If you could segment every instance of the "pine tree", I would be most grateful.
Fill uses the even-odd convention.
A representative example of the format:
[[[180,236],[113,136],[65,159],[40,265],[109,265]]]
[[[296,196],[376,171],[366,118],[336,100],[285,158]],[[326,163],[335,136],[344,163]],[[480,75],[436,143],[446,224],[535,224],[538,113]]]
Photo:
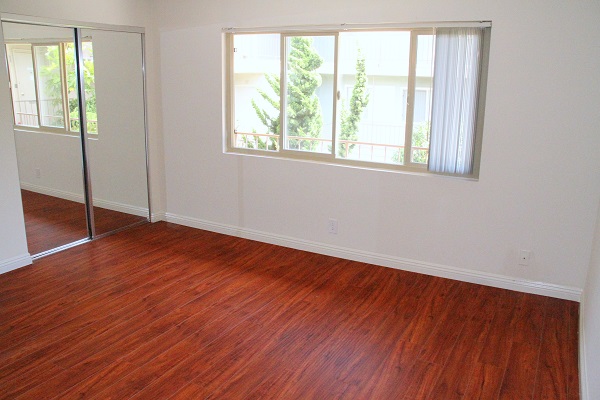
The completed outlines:
[[[342,140],[357,141],[358,137],[358,127],[363,111],[368,104],[369,98],[366,88],[367,78],[364,57],[359,48],[356,64],[356,78],[349,104],[349,111],[343,104],[341,112],[341,129],[339,138]],[[340,143],[338,146],[338,157],[347,158],[352,150],[355,146],[355,144]]]
[[[52,101],[54,107],[58,109],[62,109],[63,84],[62,79],[60,54],[58,46],[49,46],[45,55],[47,65],[43,66],[39,72],[44,79],[46,92]],[[70,118],[78,120],[69,129],[79,129],[79,118],[77,95],[70,96],[77,93],[77,78],[75,66],[74,43],[65,43],[64,64],[66,80],[65,83],[67,92],[69,96],[68,102]],[[93,59],[84,59],[83,67],[86,101],[86,114],[88,121],[88,131],[93,132],[97,132],[97,127],[93,121],[97,121],[95,86],[95,76]],[[84,42],[83,47],[90,53],[92,53],[92,46],[91,42]]]
[[[287,133],[291,136],[318,138],[320,135],[322,124],[321,106],[315,90],[322,84],[322,78],[316,70],[322,65],[323,60],[313,47],[313,39],[309,37],[292,37],[291,42],[291,51],[288,59],[287,106]],[[262,90],[258,90],[261,97],[277,111],[277,115],[273,115],[258,106],[256,102],[252,99],[252,105],[261,123],[267,127],[269,133],[280,134],[280,118],[279,107],[280,78],[275,75],[264,75],[274,93],[273,97]],[[314,151],[318,145],[317,141],[289,140],[290,148],[298,148],[303,150]],[[268,149],[277,149],[277,141],[271,137]],[[258,138],[258,148],[267,148],[267,143]]]
[[[265,78],[275,94],[274,98],[270,97],[266,92],[260,89],[257,89],[262,98],[272,106],[277,112],[276,116],[271,116],[266,110],[260,109],[253,98],[251,102],[254,110],[263,125],[267,126],[267,133],[276,134],[276,135],[280,134],[280,112],[279,114],[280,104],[279,96],[280,88],[280,79],[278,75],[272,74],[265,74]],[[278,142],[276,138],[271,137],[268,141],[264,141],[259,137],[257,137],[257,145],[259,149],[277,150],[278,146]],[[251,148],[254,146],[249,144],[249,143],[244,135],[244,141],[246,146]]]
[[[291,38],[291,50],[288,62],[288,72],[287,127],[288,135],[293,136],[318,138],[321,132],[322,124],[322,114],[319,100],[315,90],[322,84],[322,77],[316,70],[322,65],[323,61],[313,47],[313,38],[300,36]],[[318,145],[318,141],[302,141],[298,144],[290,141],[290,147],[298,147],[303,150],[314,151]]]

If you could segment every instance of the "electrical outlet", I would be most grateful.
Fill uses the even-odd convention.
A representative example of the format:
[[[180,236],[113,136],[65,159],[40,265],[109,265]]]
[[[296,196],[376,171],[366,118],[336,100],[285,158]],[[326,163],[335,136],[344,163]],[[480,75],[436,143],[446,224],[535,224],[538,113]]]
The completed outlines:
[[[520,250],[519,253],[518,260],[518,264],[522,266],[528,266],[530,261],[531,255],[531,251],[527,250]]]
[[[338,221],[335,219],[330,218],[328,222],[328,232],[331,234],[337,234],[338,232]]]
[[[41,172],[40,168],[35,168],[35,177],[39,179],[40,177],[41,179]]]

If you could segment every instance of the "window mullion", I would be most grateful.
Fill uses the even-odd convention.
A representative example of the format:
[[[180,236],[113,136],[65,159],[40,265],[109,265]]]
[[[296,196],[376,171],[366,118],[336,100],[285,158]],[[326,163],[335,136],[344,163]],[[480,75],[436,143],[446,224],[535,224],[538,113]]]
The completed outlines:
[[[62,90],[61,94],[63,107],[64,129],[68,132],[70,132],[71,125],[69,109],[68,98],[68,84],[66,68],[66,58],[65,43],[60,43],[59,48],[59,67],[61,79],[61,86]]]
[[[226,60],[228,71],[226,76],[228,91],[225,101],[226,101],[226,106],[230,113],[228,113],[228,118],[226,122],[226,132],[228,132],[226,145],[229,150],[234,147],[236,142],[235,119],[235,113],[236,111],[234,105],[235,92],[234,81],[234,50],[235,52],[234,43],[234,34],[230,34],[226,36],[227,55]]]
[[[334,54],[334,60],[333,91],[332,114],[333,121],[332,126],[332,157],[335,158],[337,154],[337,137],[338,117],[337,108],[339,99],[338,92],[338,72],[339,40],[339,34],[337,31],[335,35]]]
[[[37,112],[38,127],[40,128],[42,127],[41,120],[42,109],[41,108],[41,103],[39,93],[39,82],[37,61],[35,56],[35,48],[38,46],[31,45],[30,50],[31,48],[31,55],[33,63],[33,70],[35,93]]]
[[[412,137],[414,113],[414,105],[416,81],[417,44],[418,34],[414,31],[411,30],[409,63],[406,112],[405,131],[404,156],[404,165],[408,165],[412,164]]]
[[[280,152],[284,150],[284,134],[286,131],[286,94],[287,86],[286,82],[287,58],[287,53],[286,38],[284,34],[280,34],[280,102],[279,125],[278,148]]]

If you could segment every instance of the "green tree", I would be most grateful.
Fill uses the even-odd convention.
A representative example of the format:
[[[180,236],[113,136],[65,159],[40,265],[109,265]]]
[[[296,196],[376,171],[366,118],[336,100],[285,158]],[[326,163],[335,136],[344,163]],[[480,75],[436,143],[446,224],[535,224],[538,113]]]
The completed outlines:
[[[61,79],[59,53],[59,46],[49,46],[45,55],[47,63],[39,72],[44,79],[47,93],[59,107],[61,102],[63,92]],[[77,87],[77,78],[75,66],[74,43],[66,43],[64,46],[64,60],[66,68],[66,85],[69,109],[68,112],[71,118],[77,119],[79,117],[78,112]],[[86,97],[86,114],[88,121],[88,131],[95,132],[96,128],[95,122],[97,118],[95,88],[95,75],[93,59],[84,59],[83,66],[84,82]],[[88,42],[83,42],[83,47],[90,55],[92,52],[92,45]],[[76,130],[79,128],[77,124],[70,129]]]
[[[313,38],[300,36],[291,38],[291,48],[288,60],[287,105],[287,129],[290,136],[318,138],[322,127],[322,116],[320,103],[316,91],[323,81],[320,75],[316,70],[322,65],[323,60],[313,47]],[[280,86],[279,76],[266,74],[265,77],[275,95],[271,95],[259,89],[260,96],[277,111],[275,115],[266,110],[260,108],[253,99],[252,105],[258,117],[267,128],[269,133],[281,134],[279,98]],[[290,147],[311,151],[317,150],[318,142],[311,140],[298,140],[294,139],[289,141]],[[269,144],[258,137],[258,148],[276,149],[276,140],[272,137]]]
[[[419,123],[413,130],[412,141],[413,141],[412,148],[416,147],[429,148],[430,132],[430,121]],[[423,150],[413,149],[412,162],[417,163],[428,163],[428,150]],[[397,150],[392,156],[393,163],[404,164],[404,152]]]
[[[289,74],[288,91],[287,123],[290,136],[318,138],[321,132],[322,124],[322,115],[320,103],[315,90],[322,85],[322,77],[316,70],[322,65],[323,60],[312,46],[314,40],[310,37],[300,36],[291,38],[291,51],[289,56],[288,65]],[[298,147],[303,150],[314,151],[318,145],[317,141],[300,141],[299,145],[290,141],[290,147]]]
[[[413,147],[429,148],[430,132],[430,124],[428,121],[420,124],[413,131],[412,139],[413,141]],[[422,150],[414,149],[413,152],[413,162],[418,163],[428,163],[428,150]]]
[[[280,79],[278,75],[272,74],[265,74],[265,78],[275,95],[272,97],[264,91],[258,88],[258,91],[261,97],[276,110],[276,115],[271,115],[265,110],[260,108],[253,98],[251,102],[254,110],[263,125],[267,126],[267,133],[276,134],[280,134],[280,95]],[[257,140],[257,147],[260,149],[276,150],[278,146],[278,142],[276,138],[269,138],[268,145],[266,140],[263,141],[260,137],[255,137]],[[245,135],[242,139],[247,148],[254,148],[254,143],[249,141]]]
[[[367,77],[365,69],[365,59],[359,48],[356,64],[356,79],[353,88],[349,104],[349,111],[343,103],[341,113],[341,125],[340,140],[358,141],[358,126],[364,110],[368,104],[369,96],[366,89]],[[347,158],[355,146],[355,144],[340,143],[338,146],[338,156]]]

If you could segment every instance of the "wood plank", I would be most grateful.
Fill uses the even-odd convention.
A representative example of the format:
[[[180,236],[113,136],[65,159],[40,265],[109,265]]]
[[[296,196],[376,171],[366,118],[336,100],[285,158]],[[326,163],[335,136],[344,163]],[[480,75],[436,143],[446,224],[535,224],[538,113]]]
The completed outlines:
[[[490,364],[478,363],[476,365],[463,398],[471,400],[479,400],[498,399],[505,371],[503,368]]]
[[[569,337],[569,314],[567,302],[549,298],[548,317],[544,328],[539,369],[537,376],[537,382],[535,388],[534,399],[568,399],[569,390],[568,386],[569,382],[568,357],[576,358],[576,354],[568,354],[571,349],[566,339]]]
[[[70,399],[80,399],[89,398],[119,380],[130,371],[136,367],[128,362],[123,360],[119,360],[106,366],[105,368],[99,368],[98,371],[90,376],[81,379],[71,386],[56,387],[53,393],[59,393],[61,398]],[[77,374],[73,371],[66,371],[70,374]],[[69,381],[67,385],[72,384]],[[63,391],[65,389],[69,390]]]
[[[437,322],[427,340],[424,344],[419,357],[421,360],[439,365],[445,365],[447,360],[455,345],[466,323],[467,319],[471,317],[475,311],[475,307],[479,304],[477,300],[480,291],[480,287],[464,283],[459,283],[456,287],[454,295],[448,301],[445,310],[436,318]]]
[[[495,295],[499,290],[486,287],[479,287],[480,292],[476,297],[473,307],[473,314],[466,322],[454,347],[432,392],[431,399],[462,399],[465,394],[470,379],[473,375],[477,365],[477,361],[482,351],[497,308],[497,296]]]
[[[565,304],[568,313],[567,317],[569,321],[569,329],[568,336],[566,340],[567,345],[566,348],[565,361],[567,370],[568,380],[567,384],[568,388],[568,396],[569,400],[580,399],[579,363],[579,313],[580,307],[578,302],[570,301]]]
[[[483,348],[479,360],[482,364],[489,365],[494,365],[502,369],[506,368],[512,345],[514,331],[512,328],[514,318],[516,318],[516,307],[525,294],[508,291],[499,292],[498,305],[490,331]]]
[[[540,296],[529,295],[522,297],[515,311],[512,327],[513,331],[512,344],[500,393],[500,399],[531,399],[535,385],[535,378],[537,371],[545,319],[547,298]]]

